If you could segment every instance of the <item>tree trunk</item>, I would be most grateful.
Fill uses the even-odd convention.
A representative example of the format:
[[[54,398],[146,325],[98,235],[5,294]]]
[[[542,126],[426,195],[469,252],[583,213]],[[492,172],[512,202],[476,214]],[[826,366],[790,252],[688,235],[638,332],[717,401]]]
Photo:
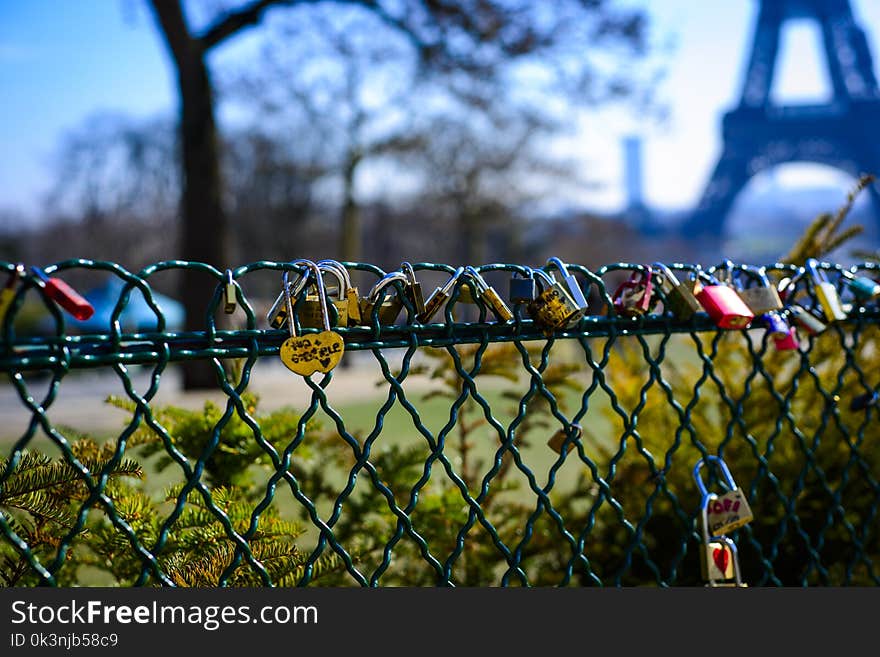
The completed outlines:
[[[358,154],[349,154],[343,171],[343,202],[340,231],[340,261],[359,261],[361,254],[361,234],[360,209],[355,198],[355,179],[356,171],[361,159]]]
[[[180,258],[209,264],[219,269],[227,268],[228,228],[222,203],[220,163],[212,86],[205,58],[206,54],[200,42],[189,35],[179,3],[153,0],[153,8],[176,69],[180,101],[180,135],[182,151],[182,214]],[[207,308],[218,282],[198,271],[184,270],[181,277],[180,298],[186,312],[185,331],[206,331]],[[211,361],[187,361],[182,364],[184,389],[216,388],[217,380]]]

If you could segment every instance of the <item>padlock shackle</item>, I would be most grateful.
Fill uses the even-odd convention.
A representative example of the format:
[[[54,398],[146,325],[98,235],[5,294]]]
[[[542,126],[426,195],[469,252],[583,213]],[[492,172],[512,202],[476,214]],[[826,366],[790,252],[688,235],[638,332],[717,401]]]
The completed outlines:
[[[681,284],[677,277],[672,270],[672,269],[662,262],[655,262],[650,265],[651,268],[660,270],[660,275],[674,287]]]
[[[339,261],[331,259],[324,259],[316,263],[323,270],[329,270],[331,269],[338,274],[337,281],[341,278],[344,282],[346,291],[352,287],[350,275],[347,268]]]
[[[530,268],[532,273],[533,278],[540,277],[546,282],[548,287],[542,287],[542,291],[549,288],[556,284],[555,278],[549,273],[539,268]]]
[[[819,261],[814,258],[808,258],[805,263],[804,267],[806,272],[810,275],[811,279],[816,283],[822,283],[829,282],[826,273],[819,269]]]
[[[418,280],[415,273],[413,266],[409,262],[405,261],[401,263],[401,271],[406,275],[409,285],[414,285],[418,283]]]
[[[714,455],[708,455],[704,458],[699,460],[695,465],[693,471],[693,476],[702,497],[701,505],[705,507],[710,495],[700,474],[700,471],[707,460],[713,462],[720,468],[726,484],[730,490],[736,490],[737,486],[728,467],[722,458]]]
[[[23,278],[26,272],[26,266],[22,263],[17,263],[9,273],[9,277],[5,285],[5,289],[10,289],[16,285],[21,278]]]
[[[464,274],[466,275],[474,281],[477,291],[481,293],[486,291],[489,286],[485,279],[476,268],[470,265],[466,265]]]
[[[568,277],[570,275],[566,264],[558,257],[549,257],[545,265],[546,267],[555,266],[561,273],[564,277]]]
[[[446,295],[450,295],[452,289],[461,276],[465,273],[465,266],[459,266],[453,273],[444,285],[440,288],[438,288],[442,294]]]
[[[336,279],[338,286],[337,299],[344,299],[349,287],[345,278],[335,265],[325,263],[324,265],[318,264],[319,271],[323,273],[325,272],[331,274]]]
[[[370,290],[366,298],[369,303],[375,303],[378,299],[381,292],[384,288],[396,281],[400,281],[408,285],[409,279],[402,271],[394,271],[384,275]]]

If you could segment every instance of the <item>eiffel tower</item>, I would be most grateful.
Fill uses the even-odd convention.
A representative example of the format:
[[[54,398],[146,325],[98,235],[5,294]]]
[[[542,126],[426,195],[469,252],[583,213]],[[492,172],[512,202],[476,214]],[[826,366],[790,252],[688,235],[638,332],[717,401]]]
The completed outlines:
[[[721,240],[726,218],[737,195],[753,176],[764,170],[787,162],[807,162],[828,165],[856,177],[869,173],[880,174],[880,93],[873,69],[872,57],[865,34],[855,20],[849,0],[758,0],[760,4],[754,31],[751,51],[738,106],[723,115],[723,151],[697,206],[679,228],[685,238],[706,243]],[[829,102],[815,105],[779,105],[771,103],[769,98],[779,47],[781,29],[787,20],[801,18],[818,21],[833,94]],[[871,199],[875,223],[880,227],[880,192],[872,184],[867,190]]]

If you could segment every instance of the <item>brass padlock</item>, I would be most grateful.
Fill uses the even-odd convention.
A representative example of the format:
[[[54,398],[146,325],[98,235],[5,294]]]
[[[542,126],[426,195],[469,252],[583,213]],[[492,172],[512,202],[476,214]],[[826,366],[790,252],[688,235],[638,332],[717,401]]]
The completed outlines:
[[[552,275],[540,269],[533,269],[533,273],[541,288],[537,298],[528,305],[528,310],[531,317],[544,328],[545,333],[549,333],[576,325],[584,315],[587,309],[583,307],[579,307],[566,290]]]
[[[308,271],[301,277],[306,281],[303,285],[307,285],[310,276],[314,279],[322,315],[321,332],[298,336],[296,332],[289,271],[285,270],[282,276],[282,287],[289,329],[289,337],[280,346],[279,357],[284,365],[292,371],[302,376],[307,377],[316,372],[329,373],[340,361],[344,352],[345,346],[343,337],[330,329],[329,316],[325,291],[323,283],[323,274],[315,263],[308,261],[296,261],[300,263],[307,262]]]
[[[417,320],[421,323],[428,323],[440,308],[450,297],[453,289],[466,269],[460,265],[454,272],[443,286],[436,288],[425,302],[425,310],[417,316]]]
[[[770,312],[781,310],[785,307],[777,289],[770,281],[766,271],[766,267],[747,266],[741,268],[745,273],[754,275],[760,285],[738,288],[740,296],[755,316],[760,316]]]
[[[331,326],[342,327],[347,327],[349,323],[348,314],[349,302],[347,294],[347,288],[346,277],[338,270],[336,266],[325,261],[316,265],[323,279],[324,275],[329,274],[336,278],[337,286],[328,291],[325,286],[324,290],[336,296],[331,300],[336,312],[336,320],[330,322]],[[301,305],[298,317],[301,326],[311,328],[319,328],[323,323],[323,305],[317,291],[313,294],[308,294]]]
[[[0,291],[0,322],[2,322],[15,296],[17,284],[27,272],[24,264],[16,264],[10,274],[10,275],[4,287]]]
[[[588,308],[588,302],[583,290],[574,275],[570,273],[566,264],[559,257],[552,257],[547,260],[545,267],[551,267],[555,266],[561,273],[566,290],[575,304],[585,312]]]
[[[225,273],[225,280],[223,292],[224,300],[224,312],[227,314],[232,314],[235,312],[237,305],[237,300],[236,285],[233,279],[233,273],[231,269],[227,269]]]
[[[279,329],[283,327],[288,319],[288,305],[285,300],[289,297],[297,299],[305,288],[309,278],[309,269],[307,268],[305,273],[299,275],[296,281],[290,282],[286,269],[282,276],[283,283],[281,292],[271,307],[266,316],[267,322],[271,328]],[[312,263],[304,260],[298,260],[291,264],[299,267],[304,266],[308,267]]]
[[[362,301],[357,288],[353,284],[347,268],[343,264],[338,261],[330,259],[318,261],[318,266],[327,269],[334,269],[338,276],[344,280],[345,292],[345,297],[347,301],[348,326],[359,326],[362,322],[360,311]]]
[[[825,318],[828,323],[845,320],[848,315],[844,310],[837,290],[833,284],[829,282],[824,271],[820,271],[818,261],[814,258],[808,258],[805,264],[805,269],[814,285],[814,290],[818,301]]]
[[[494,288],[488,284],[484,277],[472,266],[465,267],[465,273],[471,281],[473,286],[473,291],[476,295],[477,300],[486,304],[496,316],[499,321],[506,322],[513,319],[513,314],[509,308]]]
[[[384,290],[396,281],[400,281],[405,285],[409,282],[407,277],[402,271],[395,271],[384,275],[371,289],[362,303],[361,314],[365,325],[372,326],[374,319],[374,311],[380,325],[393,325],[403,307],[403,302],[396,292],[392,294]]]
[[[425,308],[425,302],[421,285],[417,278],[414,270],[412,266],[408,261],[401,263],[401,271],[407,276],[407,284],[404,289],[407,298],[412,305],[416,316],[424,312]]]
[[[694,295],[692,284],[696,284],[696,279],[686,282],[680,282],[670,268],[662,262],[656,262],[651,265],[654,271],[658,286],[663,292],[665,297],[664,304],[664,310],[670,311],[676,319],[687,321],[691,319],[694,314],[704,310]]]
[[[566,450],[566,454],[575,448],[575,443],[581,439],[582,433],[582,427],[578,424],[572,424],[567,428],[560,428],[548,441],[548,446],[556,452],[562,454],[563,445],[566,444]],[[572,439],[568,440],[570,435]]]

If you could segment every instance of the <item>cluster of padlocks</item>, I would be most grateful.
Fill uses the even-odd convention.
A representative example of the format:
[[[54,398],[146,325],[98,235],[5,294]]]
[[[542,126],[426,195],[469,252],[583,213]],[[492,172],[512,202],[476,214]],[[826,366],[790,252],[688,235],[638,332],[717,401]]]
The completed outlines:
[[[330,337],[331,327],[390,325],[396,324],[406,301],[413,309],[415,322],[429,324],[458,288],[458,302],[482,304],[494,314],[496,321],[503,323],[515,320],[511,306],[521,305],[527,315],[548,334],[575,327],[588,311],[587,294],[566,263],[554,256],[542,268],[518,267],[510,279],[507,302],[472,265],[459,267],[425,299],[413,266],[404,261],[400,269],[383,275],[363,297],[352,284],[349,270],[337,260],[298,260],[292,263],[307,270],[293,281],[284,273],[281,292],[266,317],[270,327],[281,328],[288,323],[293,341],[314,350],[315,338],[296,338],[293,323],[287,321],[297,300],[299,326],[325,329],[316,354],[329,347],[334,355],[345,347],[340,339]],[[653,313],[659,305],[676,320],[689,321],[697,312],[705,312],[720,329],[747,329],[760,323],[766,328],[777,350],[797,350],[800,345],[799,330],[813,336],[880,296],[880,281],[868,276],[838,269],[839,285],[832,284],[816,259],[809,259],[804,266],[773,282],[766,268],[734,263],[729,260],[712,269],[691,268],[680,280],[669,266],[659,262],[640,267],[618,286],[611,298],[615,315],[632,318]],[[327,371],[322,362],[339,362],[326,354],[316,371]],[[324,276],[335,278],[335,285],[325,286]],[[282,353],[282,358],[289,367],[294,363]],[[332,322],[327,296],[333,305]]]
[[[704,459],[700,459],[694,467],[693,475],[701,494],[700,526],[702,539],[701,552],[701,564],[702,576],[708,587],[733,586],[742,587],[746,586],[741,575],[736,544],[728,535],[735,530],[749,523],[754,517],[743,493],[737,486],[725,462],[720,457],[709,455]],[[721,495],[709,493],[700,475],[700,471],[706,461],[713,462],[721,471],[727,490]]]

